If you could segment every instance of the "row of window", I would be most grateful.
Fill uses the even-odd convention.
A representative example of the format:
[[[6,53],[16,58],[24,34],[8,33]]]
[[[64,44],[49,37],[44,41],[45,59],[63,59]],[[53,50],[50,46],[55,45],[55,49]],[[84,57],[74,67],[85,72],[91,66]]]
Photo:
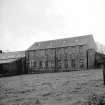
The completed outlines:
[[[52,53],[48,52],[50,53],[48,54],[47,55],[43,53],[41,55],[40,52],[37,54],[33,53],[30,55],[30,59],[34,59],[32,58],[39,59],[56,59],[54,58],[59,59],[65,59],[63,60],[68,59],[74,59],[85,58],[86,56],[86,52],[81,51],[83,52],[79,53],[75,53],[77,52],[72,53],[74,52],[62,53],[61,51],[54,53]]]
[[[30,63],[30,67],[39,68],[49,68],[47,67],[55,68],[55,67],[59,69],[60,67],[61,69],[63,65],[65,67],[63,68],[68,68],[69,66],[69,62],[72,68],[74,68],[76,67],[76,61],[77,60],[73,59],[70,61],[66,59],[67,60],[61,61],[63,60],[51,61],[31,61]],[[79,62],[80,68],[84,68],[84,62],[82,61],[83,62]]]

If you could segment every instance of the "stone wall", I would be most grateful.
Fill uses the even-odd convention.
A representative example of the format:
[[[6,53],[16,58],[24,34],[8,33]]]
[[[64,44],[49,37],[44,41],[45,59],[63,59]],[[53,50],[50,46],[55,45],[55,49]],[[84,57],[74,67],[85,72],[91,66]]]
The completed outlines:
[[[92,67],[94,63],[93,52],[89,51],[88,52],[89,52],[88,56],[89,58],[87,59],[87,46],[85,45],[78,45],[76,46],[71,46],[59,48],[42,49],[38,50],[28,51],[26,55],[26,65],[28,65],[28,70],[30,73],[39,72],[60,72],[64,71],[81,70],[86,70],[88,66],[91,66]]]

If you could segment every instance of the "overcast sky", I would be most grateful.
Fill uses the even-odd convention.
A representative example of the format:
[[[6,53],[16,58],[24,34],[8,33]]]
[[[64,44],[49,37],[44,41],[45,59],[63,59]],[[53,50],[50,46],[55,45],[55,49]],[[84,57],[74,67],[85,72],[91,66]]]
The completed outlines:
[[[91,34],[93,34],[95,40],[105,45],[105,0],[0,0],[0,49],[13,51],[18,50],[25,50],[35,42],[37,41],[50,40],[61,38],[64,38],[76,36]]]

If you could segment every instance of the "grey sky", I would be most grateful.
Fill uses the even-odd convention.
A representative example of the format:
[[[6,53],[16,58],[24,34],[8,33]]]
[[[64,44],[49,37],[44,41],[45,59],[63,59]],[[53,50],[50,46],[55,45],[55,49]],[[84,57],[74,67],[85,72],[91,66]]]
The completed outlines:
[[[101,44],[105,44],[104,38],[105,34],[105,0],[0,0],[0,49],[7,50],[23,50],[27,49],[30,45],[37,41],[48,40],[56,39],[60,38],[76,36],[88,34],[93,34],[96,41],[103,43]]]

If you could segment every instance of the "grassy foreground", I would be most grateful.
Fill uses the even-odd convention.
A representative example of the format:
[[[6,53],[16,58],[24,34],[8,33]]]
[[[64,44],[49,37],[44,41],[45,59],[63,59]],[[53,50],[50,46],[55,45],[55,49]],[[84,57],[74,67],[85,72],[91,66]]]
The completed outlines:
[[[97,70],[79,71],[69,72],[55,73],[37,74],[22,75],[20,76],[6,77],[0,78],[0,105],[82,105],[82,103],[86,101],[88,96],[95,93],[100,95],[101,94],[105,93],[105,88],[103,85],[102,70],[100,69]]]

